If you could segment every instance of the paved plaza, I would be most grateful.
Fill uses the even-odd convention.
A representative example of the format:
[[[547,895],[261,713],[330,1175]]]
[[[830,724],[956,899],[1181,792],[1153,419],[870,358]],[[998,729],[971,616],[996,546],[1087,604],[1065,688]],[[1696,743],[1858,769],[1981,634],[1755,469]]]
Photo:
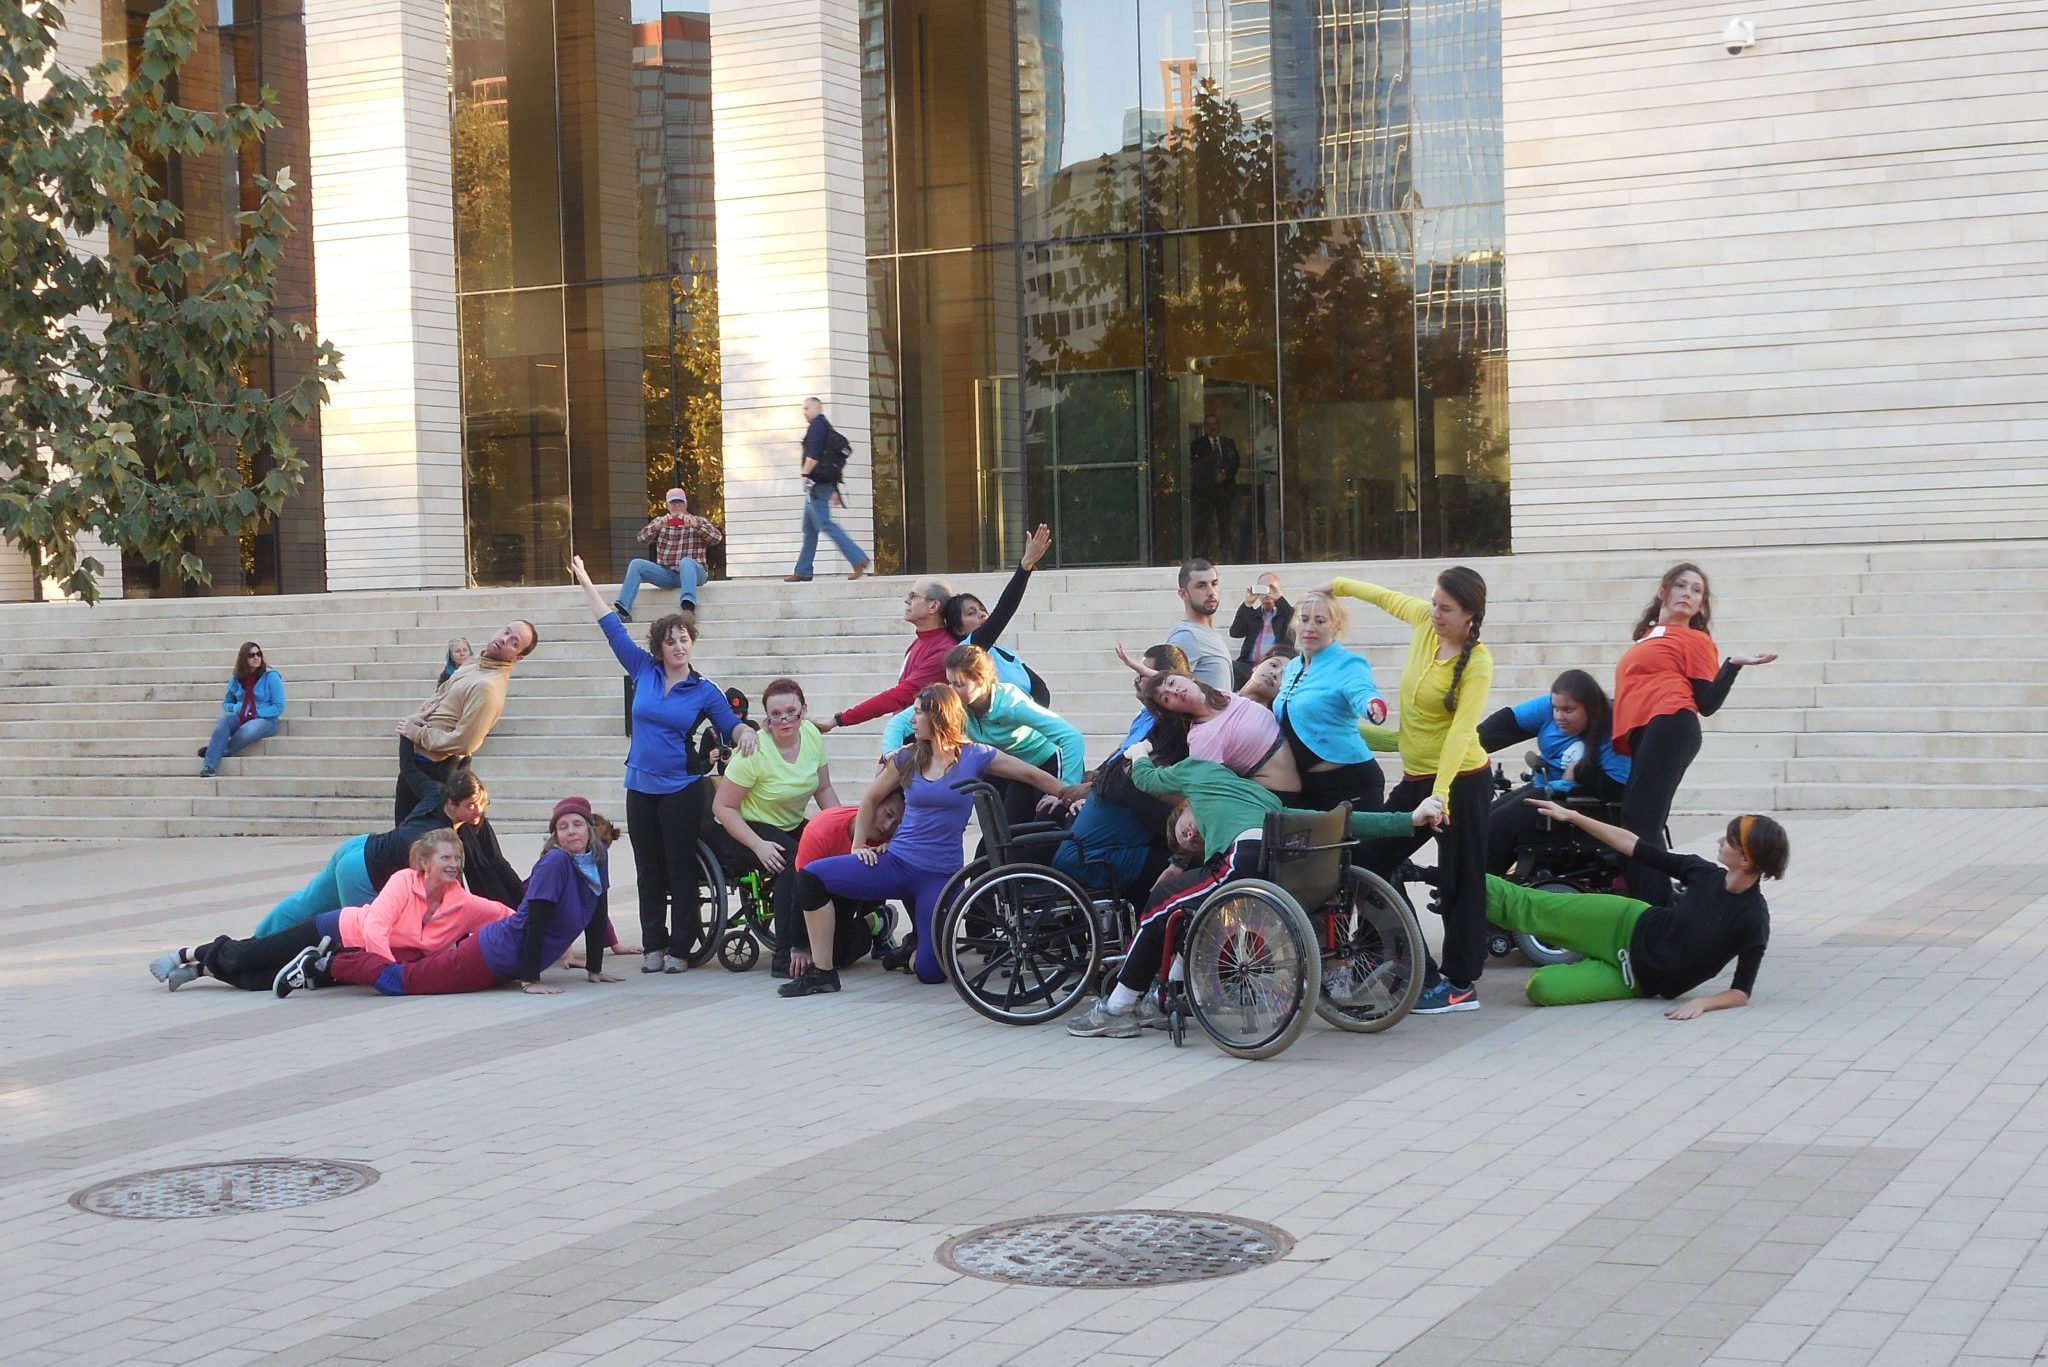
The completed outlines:
[[[1770,888],[1775,932],[1755,1007],[1675,1024],[1646,1002],[1536,1012],[1521,1001],[1522,967],[1491,967],[1478,1014],[1406,1021],[1381,1037],[1345,1036],[1317,1023],[1279,1060],[1237,1063],[1203,1042],[1071,1040],[1059,1026],[1009,1029],[973,1016],[951,991],[860,968],[839,997],[779,1001],[766,974],[706,970],[603,987],[560,973],[565,993],[393,1001],[343,989],[280,1001],[204,983],[169,996],[144,970],[158,950],[248,927],[326,855],[328,842],[283,839],[0,846],[10,904],[0,916],[0,1358],[10,1367],[97,1363],[315,1364],[976,1363],[1687,1364],[2026,1364],[2048,1345],[2048,811],[1795,813],[1791,881]],[[942,1241],[990,1221],[1133,1206],[1227,1213],[1278,1225],[1296,1244],[1278,1263],[1221,1280],[1117,1292],[1006,1286],[954,1273],[934,1259]],[[265,1156],[367,1164],[379,1178],[362,1191],[292,1211],[147,1222],[86,1213],[67,1198],[104,1179],[181,1164]],[[1680,843],[1707,851],[1712,823],[1684,819]],[[531,831],[505,831],[515,862],[538,846]],[[630,895],[614,898],[621,932],[633,936]]]

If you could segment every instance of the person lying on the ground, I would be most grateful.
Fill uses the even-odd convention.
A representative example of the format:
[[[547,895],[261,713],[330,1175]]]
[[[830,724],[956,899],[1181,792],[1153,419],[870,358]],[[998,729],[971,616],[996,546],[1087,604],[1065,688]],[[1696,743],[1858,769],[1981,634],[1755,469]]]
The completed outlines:
[[[1487,919],[1497,925],[1585,955],[1580,962],[1543,967],[1532,974],[1525,989],[1531,1002],[1543,1007],[1653,996],[1673,1000],[1719,975],[1732,959],[1737,966],[1729,989],[1674,1004],[1664,1014],[1675,1021],[1749,1005],[1769,937],[1769,908],[1758,887],[1762,878],[1782,879],[1789,861],[1789,838],[1783,827],[1768,816],[1751,814],[1733,817],[1720,839],[1716,862],[1667,850],[1661,844],[1555,803],[1537,800],[1535,809],[1552,820],[1581,828],[1610,847],[1681,883],[1682,889],[1670,906],[1656,906],[1615,894],[1541,892],[1489,876],[1486,881]]]
[[[423,834],[411,847],[408,867],[392,876],[372,901],[323,912],[291,923],[269,935],[238,940],[223,935],[206,944],[165,952],[150,963],[150,972],[173,992],[203,975],[247,991],[276,987],[281,972],[303,951],[327,943],[370,948],[385,959],[418,958],[445,947],[487,923],[513,914],[510,906],[470,893],[461,886],[465,852],[456,831],[445,827]]]
[[[530,875],[521,908],[425,956],[400,962],[370,946],[305,950],[280,974],[276,992],[281,998],[297,990],[344,985],[369,986],[387,996],[467,993],[517,981],[527,994],[552,995],[562,990],[541,981],[542,971],[557,960],[577,937],[583,937],[589,983],[616,983],[622,980],[602,970],[608,877],[604,847],[596,835],[598,821],[586,799],[572,796],[561,799],[553,808],[546,848]]]

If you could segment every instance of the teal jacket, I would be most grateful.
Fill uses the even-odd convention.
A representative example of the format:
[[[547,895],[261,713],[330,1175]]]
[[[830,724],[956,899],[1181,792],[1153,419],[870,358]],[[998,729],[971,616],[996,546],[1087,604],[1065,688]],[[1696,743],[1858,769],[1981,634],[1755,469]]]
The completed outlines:
[[[275,670],[266,669],[255,681],[255,710],[258,718],[274,720],[281,716],[286,704],[286,695],[283,680]],[[222,699],[222,713],[233,714],[240,711],[244,698],[244,685],[232,676]]]
[[[1057,714],[1039,704],[1014,685],[998,681],[991,690],[986,713],[977,717],[971,709],[967,715],[967,739],[984,743],[1036,767],[1056,753],[1059,757],[1059,774],[1065,784],[1079,783],[1085,775],[1084,740],[1078,729]],[[883,735],[882,753],[892,754],[912,740],[912,709],[907,708],[891,719]]]

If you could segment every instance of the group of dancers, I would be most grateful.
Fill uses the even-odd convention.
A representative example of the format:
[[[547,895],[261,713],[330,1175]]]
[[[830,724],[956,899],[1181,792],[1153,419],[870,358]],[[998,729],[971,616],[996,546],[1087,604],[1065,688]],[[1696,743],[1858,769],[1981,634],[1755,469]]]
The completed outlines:
[[[344,843],[313,878],[246,934],[167,951],[150,968],[172,991],[201,978],[279,995],[351,984],[398,996],[473,991],[509,982],[545,994],[544,970],[563,961],[606,983],[605,952],[640,956],[642,974],[676,974],[706,959],[697,849],[707,838],[729,872],[760,871],[776,908],[771,972],[788,998],[841,991],[840,968],[869,950],[927,983],[944,981],[935,939],[940,891],[963,866],[973,778],[996,785],[1012,818],[1054,814],[1071,828],[1053,862],[1094,891],[1122,895],[1144,910],[1118,982],[1068,1023],[1074,1035],[1131,1038],[1148,1025],[1166,915],[1255,866],[1266,812],[1349,807],[1358,863],[1393,879],[1422,844],[1436,840],[1443,940],[1428,964],[1418,1014],[1476,1011],[1489,921],[1585,956],[1532,973],[1525,991],[1538,1006],[1662,996],[1674,1020],[1748,1003],[1770,930],[1760,880],[1784,876],[1790,847],[1782,826],[1761,813],[1733,817],[1712,862],[1664,849],[1661,832],[1701,740],[1699,717],[1718,710],[1740,671],[1775,655],[1722,657],[1712,638],[1708,578],[1690,562],[1665,573],[1615,666],[1613,698],[1587,670],[1565,670],[1548,693],[1495,708],[1484,577],[1463,565],[1439,573],[1427,598],[1340,577],[1288,605],[1270,573],[1250,589],[1232,632],[1244,639],[1235,659],[1213,623],[1222,601],[1216,568],[1192,559],[1178,573],[1179,621],[1140,656],[1116,652],[1133,673],[1137,715],[1116,750],[1088,769],[1080,730],[1060,716],[1042,676],[1000,642],[1051,539],[1041,526],[994,609],[932,577],[911,584],[901,616],[915,634],[895,685],[817,720],[797,679],[770,680],[754,722],[694,666],[695,618],[671,612],[636,639],[576,558],[569,565],[608,651],[632,681],[624,830],[635,854],[641,944],[622,945],[609,919],[607,849],[620,832],[580,796],[555,804],[538,863],[521,879],[498,847],[472,755],[412,748],[446,697],[484,692],[466,676],[489,665],[492,706],[501,705],[510,665],[538,644],[530,624],[513,623],[483,656],[447,671],[434,699],[401,726],[400,821]],[[1628,894],[1539,892],[1507,881],[1517,843],[1543,821],[1575,825],[1625,858]],[[1351,602],[1380,609],[1409,629],[1392,715],[1368,659],[1344,644]],[[887,717],[879,764],[855,803],[840,800],[822,734]],[[1530,784],[1495,800],[1491,752],[1533,740]],[[904,943],[877,942],[875,908],[895,901],[909,913]],[[1613,802],[1614,823],[1564,799],[1576,791]],[[1728,989],[1678,1002],[1733,963]],[[708,728],[724,766],[716,775],[699,740]],[[1400,764],[1390,785],[1380,755]]]

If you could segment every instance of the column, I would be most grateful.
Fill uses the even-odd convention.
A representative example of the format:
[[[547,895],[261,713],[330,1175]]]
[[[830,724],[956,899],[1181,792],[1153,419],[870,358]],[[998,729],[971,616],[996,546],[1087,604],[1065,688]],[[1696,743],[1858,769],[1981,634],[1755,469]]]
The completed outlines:
[[[341,350],[343,377],[321,417],[328,588],[334,590],[461,587],[466,581],[466,537],[455,285],[447,17],[443,0],[317,0],[305,7],[311,196],[319,332]]]
[[[711,40],[728,570],[735,577],[787,573],[801,536],[801,491],[798,472],[803,400],[815,394],[854,450],[841,521],[861,545],[872,550],[873,463],[870,436],[858,19],[857,0],[712,0]],[[820,551],[820,574],[844,569],[829,545]]]

